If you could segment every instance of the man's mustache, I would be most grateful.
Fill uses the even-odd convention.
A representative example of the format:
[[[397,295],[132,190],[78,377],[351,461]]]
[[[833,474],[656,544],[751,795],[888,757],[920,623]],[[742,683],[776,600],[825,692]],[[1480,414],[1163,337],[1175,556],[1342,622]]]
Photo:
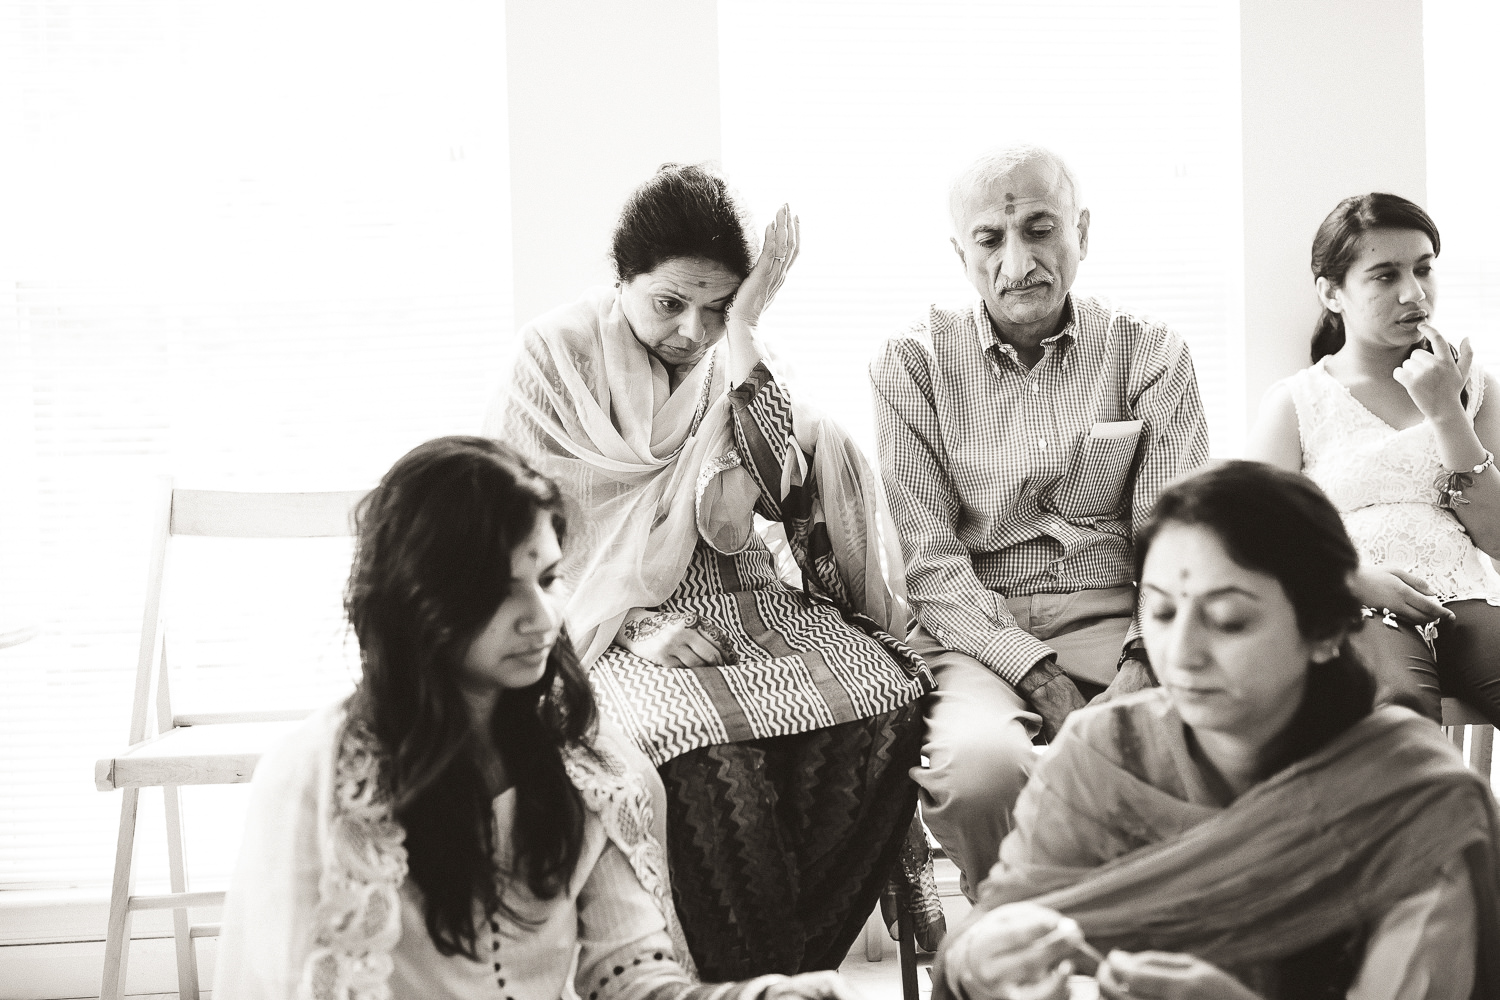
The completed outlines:
[[[1018,282],[1008,282],[1000,285],[1000,291],[1022,290],[1040,285],[1052,283],[1053,277],[1050,273],[1043,271],[1037,271]]]

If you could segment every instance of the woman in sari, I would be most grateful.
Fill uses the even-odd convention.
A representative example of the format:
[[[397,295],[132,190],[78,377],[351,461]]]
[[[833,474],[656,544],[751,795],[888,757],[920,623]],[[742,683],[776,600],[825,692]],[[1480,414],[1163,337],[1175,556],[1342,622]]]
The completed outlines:
[[[812,413],[775,375],[757,325],[798,253],[798,225],[785,206],[767,228],[762,252],[754,258],[741,214],[720,177],[701,167],[667,165],[631,195],[613,237],[617,282],[539,318],[524,330],[521,352],[490,432],[516,443],[577,505],[581,536],[564,574],[574,587],[565,616],[606,711],[656,765],[666,787],[666,835],[675,898],[693,957],[709,979],[836,967],[859,932],[897,858],[916,800],[907,772],[917,761],[921,725],[915,701],[932,686],[926,667],[903,645],[908,613],[898,586],[901,564],[872,471],[839,426]],[[789,558],[779,567],[753,519],[776,523]]]
[[[934,973],[936,998],[1064,997],[1071,968],[1108,949],[1094,973],[1107,998],[1462,1000],[1500,996],[1500,932],[1496,923],[1496,811],[1486,780],[1468,770],[1436,726],[1402,706],[1373,707],[1375,684],[1346,640],[1361,614],[1347,579],[1359,560],[1333,505],[1308,479],[1261,463],[1231,462],[1198,473],[1165,491],[1136,545],[1145,642],[1162,686],[1072,716],[1018,800],[1016,823],[969,919],[949,936]]]
[[[853,1000],[831,972],[711,986],[694,982],[668,896],[661,849],[648,835],[647,792],[595,729],[594,699],[561,623],[562,594],[556,579],[564,524],[558,491],[501,444],[480,438],[441,438],[420,446],[398,461],[360,508],[358,542],[346,602],[363,660],[363,678],[348,701],[319,713],[258,765],[241,858],[225,909],[213,994],[223,1000],[333,1000],[587,997],[591,1000]]]

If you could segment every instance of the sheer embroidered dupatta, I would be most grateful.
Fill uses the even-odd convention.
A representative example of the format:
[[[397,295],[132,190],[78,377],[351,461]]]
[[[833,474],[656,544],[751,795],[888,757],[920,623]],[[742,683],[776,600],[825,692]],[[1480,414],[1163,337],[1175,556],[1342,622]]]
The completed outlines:
[[[485,429],[521,448],[543,473],[555,479],[576,510],[565,573],[574,589],[567,608],[568,628],[588,665],[610,645],[625,613],[633,607],[655,607],[670,597],[682,580],[700,535],[721,552],[733,554],[748,545],[758,489],[735,448],[729,389],[720,344],[671,389],[666,369],[635,340],[613,289],[599,289],[534,321],[525,331],[509,387]],[[819,441],[810,468],[801,452],[787,456],[788,486],[815,484],[817,517],[810,499],[801,522],[788,524],[795,553],[826,558],[803,565],[840,604],[867,614],[899,638],[906,635],[906,610],[899,583],[903,568],[888,514],[882,515],[878,481],[845,433],[833,421],[817,418],[808,433]],[[812,541],[815,524],[821,524],[820,541]]]

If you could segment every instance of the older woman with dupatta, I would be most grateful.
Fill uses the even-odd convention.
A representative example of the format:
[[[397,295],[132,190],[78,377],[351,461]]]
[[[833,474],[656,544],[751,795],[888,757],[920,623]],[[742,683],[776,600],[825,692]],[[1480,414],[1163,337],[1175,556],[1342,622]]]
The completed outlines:
[[[897,857],[916,799],[906,771],[917,763],[921,724],[915,703],[931,686],[930,673],[903,643],[909,614],[900,589],[901,563],[874,475],[842,429],[810,412],[777,378],[756,326],[799,251],[798,222],[784,206],[766,230],[764,248],[754,261],[742,217],[721,178],[702,167],[667,165],[631,195],[613,237],[617,282],[530,323],[510,383],[487,429],[522,448],[576,505],[579,536],[563,572],[573,586],[566,619],[604,708],[658,768],[666,788],[666,835],[675,899],[693,956],[706,979],[835,968],[858,933]],[[756,514],[779,527],[790,557],[779,566],[755,524]]]
[[[1500,996],[1500,932],[1496,920],[1496,807],[1485,779],[1468,770],[1434,725],[1404,707],[1373,708],[1374,682],[1347,643],[1361,610],[1346,581],[1359,560],[1333,505],[1309,479],[1259,463],[1233,461],[1196,474],[1165,491],[1137,545],[1145,642],[1163,686],[1072,716],[1019,799],[1016,821],[970,919],[949,936],[936,966],[934,998],[1063,997],[1074,959],[1090,968],[1102,949],[1113,949],[1095,970],[1106,998],[1312,998],[1465,1000]]]

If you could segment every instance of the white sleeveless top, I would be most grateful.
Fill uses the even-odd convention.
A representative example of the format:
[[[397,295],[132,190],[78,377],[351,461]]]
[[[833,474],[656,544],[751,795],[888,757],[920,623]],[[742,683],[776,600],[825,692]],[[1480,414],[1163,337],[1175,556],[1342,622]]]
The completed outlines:
[[[1500,599],[1500,580],[1455,514],[1439,506],[1438,480],[1446,471],[1440,463],[1434,429],[1427,420],[1399,431],[1372,413],[1326,370],[1324,359],[1284,380],[1289,389],[1298,419],[1304,473],[1320,486],[1337,507],[1364,563],[1397,567],[1425,579],[1443,600]],[[1482,368],[1475,366],[1479,377],[1471,379],[1466,412],[1471,422],[1482,404],[1485,385]]]

